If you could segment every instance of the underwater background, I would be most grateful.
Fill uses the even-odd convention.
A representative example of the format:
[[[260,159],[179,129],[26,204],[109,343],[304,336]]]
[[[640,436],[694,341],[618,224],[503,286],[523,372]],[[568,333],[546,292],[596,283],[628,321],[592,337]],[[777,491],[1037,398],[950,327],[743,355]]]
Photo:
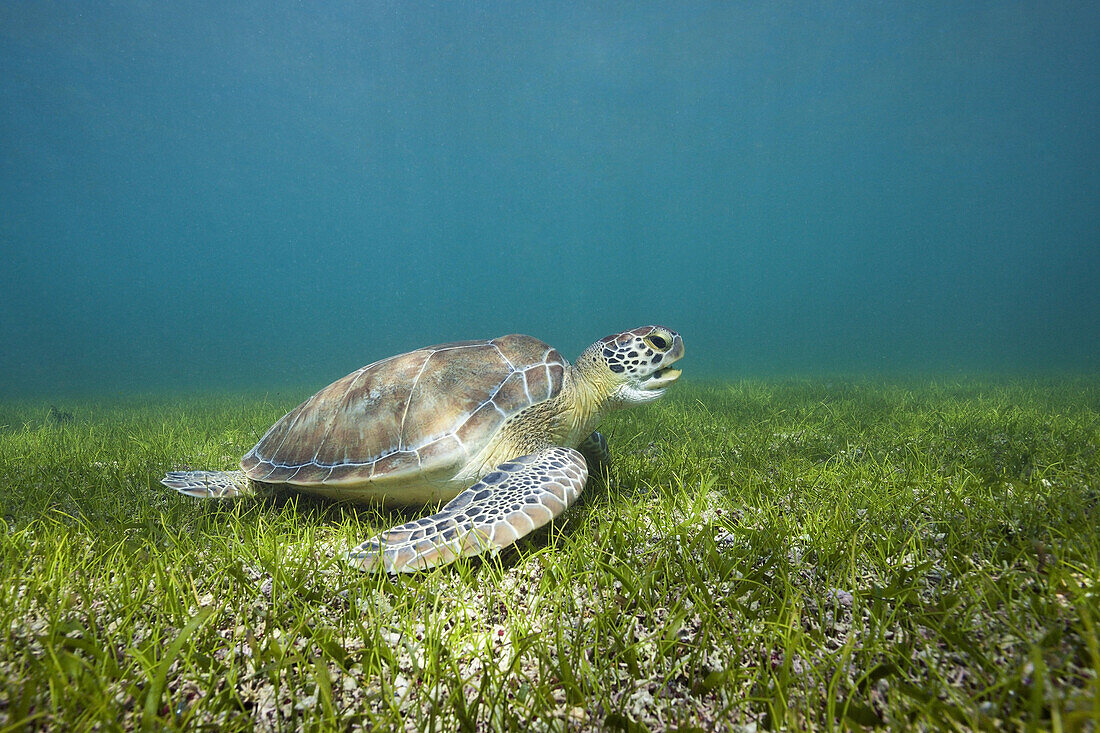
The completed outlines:
[[[677,329],[686,342],[685,376],[1095,373],[1100,362],[1100,5],[1093,3],[985,2],[689,3],[127,2],[8,2],[0,9],[0,396],[254,389],[315,389],[377,358],[432,343],[521,332],[545,339],[571,358],[600,336],[653,322]]]

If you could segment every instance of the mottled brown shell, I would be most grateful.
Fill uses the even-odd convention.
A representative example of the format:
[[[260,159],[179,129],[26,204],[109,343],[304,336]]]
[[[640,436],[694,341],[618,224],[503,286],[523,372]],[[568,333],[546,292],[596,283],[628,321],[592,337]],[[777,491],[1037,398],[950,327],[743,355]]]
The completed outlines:
[[[567,363],[555,349],[530,336],[510,335],[490,340],[459,342],[424,348],[367,365],[319,391],[273,425],[254,448],[240,461],[248,478],[267,483],[303,486],[352,486],[380,478],[415,478],[461,468],[491,440],[506,419],[530,406],[558,395]]]

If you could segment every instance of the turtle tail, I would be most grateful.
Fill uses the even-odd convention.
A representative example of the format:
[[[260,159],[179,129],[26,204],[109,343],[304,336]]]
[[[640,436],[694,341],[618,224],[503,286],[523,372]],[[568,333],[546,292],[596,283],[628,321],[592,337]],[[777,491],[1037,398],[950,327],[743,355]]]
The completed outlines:
[[[161,484],[187,495],[199,498],[224,499],[254,495],[256,490],[242,471],[171,471],[161,480]]]

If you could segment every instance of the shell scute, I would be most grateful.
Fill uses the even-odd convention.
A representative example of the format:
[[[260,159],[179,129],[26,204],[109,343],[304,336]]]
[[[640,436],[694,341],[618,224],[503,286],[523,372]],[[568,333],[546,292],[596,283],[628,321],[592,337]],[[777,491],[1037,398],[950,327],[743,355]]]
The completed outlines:
[[[543,400],[547,399],[551,396],[552,386],[547,366],[541,364],[528,368],[524,373],[524,377],[528,392],[534,400]]]
[[[425,440],[452,433],[459,428],[469,411],[487,399],[502,381],[508,377],[510,370],[492,345],[483,342],[475,344],[458,346],[435,352],[427,361],[417,377],[405,410],[401,416],[404,422],[400,437],[402,446],[417,448],[424,444]]]
[[[262,461],[256,454],[254,449],[243,457],[240,463],[241,469],[250,477]]]
[[[423,351],[415,351],[387,360],[382,368],[364,368],[327,388],[323,392],[335,389],[342,392],[343,398],[337,410],[320,417],[331,424],[331,429],[322,439],[324,445],[316,449],[316,461],[330,465],[345,462],[346,456],[353,462],[361,462],[384,455],[401,448],[402,414],[396,408],[409,400],[415,377],[432,355]]]
[[[324,485],[332,484],[337,485],[348,483],[361,478],[364,472],[364,466],[352,463],[350,464],[342,464],[334,466],[323,476],[320,483]],[[367,469],[369,473],[369,465]]]
[[[496,405],[490,401],[485,403],[464,421],[455,433],[459,440],[465,445],[480,445],[479,436],[489,434],[500,426],[504,421],[504,415],[498,410]]]
[[[529,395],[525,383],[522,371],[515,371],[500,386],[493,397],[493,403],[500,407],[503,411],[510,414],[516,412],[537,401],[541,401],[544,397],[537,397],[533,394]]]
[[[398,451],[377,459],[374,463],[374,475],[384,475],[411,471],[420,467],[420,459],[417,451]]]
[[[428,466],[439,465],[446,465],[448,461],[459,462],[468,457],[462,446],[454,436],[448,435],[422,446],[418,451],[422,465]]]
[[[566,364],[563,361],[558,363],[550,363],[547,367],[551,388],[551,395],[557,395],[560,391],[564,376],[564,372]]]

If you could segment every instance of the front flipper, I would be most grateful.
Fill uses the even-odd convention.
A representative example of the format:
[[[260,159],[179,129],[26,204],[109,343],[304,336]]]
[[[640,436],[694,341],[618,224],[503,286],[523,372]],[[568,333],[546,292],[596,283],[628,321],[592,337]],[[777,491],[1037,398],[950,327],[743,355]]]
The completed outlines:
[[[349,561],[360,570],[384,570],[391,573],[421,570],[452,562],[460,557],[498,551],[557,517],[579,496],[587,478],[587,467],[581,454],[569,448],[552,447],[501,464],[475,484],[461,493],[435,514],[390,529],[356,547],[349,553]]]

